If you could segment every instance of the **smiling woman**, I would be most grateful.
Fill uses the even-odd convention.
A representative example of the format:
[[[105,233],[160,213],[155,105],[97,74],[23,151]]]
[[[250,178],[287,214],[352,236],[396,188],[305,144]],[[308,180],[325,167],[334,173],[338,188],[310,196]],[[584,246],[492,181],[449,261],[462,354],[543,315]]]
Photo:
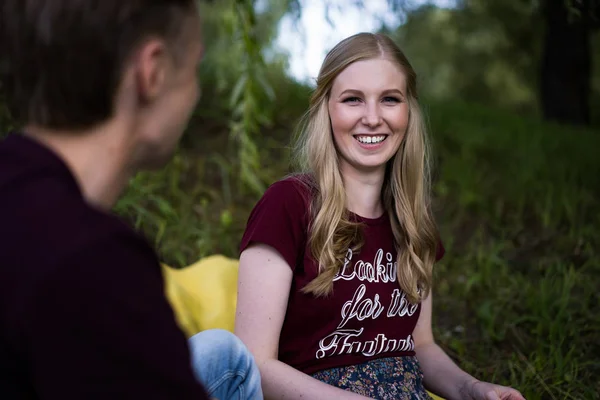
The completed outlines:
[[[522,400],[516,390],[479,381],[459,369],[434,341],[431,326],[431,282],[434,263],[443,257],[444,251],[430,207],[427,137],[417,99],[415,72],[403,53],[388,36],[362,33],[343,40],[329,52],[322,66],[299,137],[297,149],[302,173],[274,183],[266,192],[251,213],[241,246],[235,331],[253,353],[261,369],[263,389],[267,398],[354,399],[365,398],[411,400],[430,399],[427,389],[448,399]]]

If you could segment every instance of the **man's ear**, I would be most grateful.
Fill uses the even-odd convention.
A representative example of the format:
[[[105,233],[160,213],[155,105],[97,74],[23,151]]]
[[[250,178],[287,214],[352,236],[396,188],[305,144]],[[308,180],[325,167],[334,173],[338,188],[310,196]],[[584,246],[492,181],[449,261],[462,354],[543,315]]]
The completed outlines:
[[[143,103],[153,102],[160,94],[164,90],[171,65],[166,44],[163,40],[155,39],[150,39],[141,46],[134,61],[135,65],[137,87],[139,99]]]

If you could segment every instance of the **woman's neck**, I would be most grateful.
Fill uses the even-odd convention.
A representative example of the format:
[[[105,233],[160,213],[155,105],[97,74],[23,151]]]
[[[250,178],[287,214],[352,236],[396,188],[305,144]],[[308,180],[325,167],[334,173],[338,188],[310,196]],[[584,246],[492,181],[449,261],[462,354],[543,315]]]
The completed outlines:
[[[342,166],[341,173],[344,181],[347,205],[348,210],[364,218],[378,218],[383,214],[384,210],[381,195],[385,174],[385,169],[375,170],[370,173],[360,172],[349,166],[346,167]]]

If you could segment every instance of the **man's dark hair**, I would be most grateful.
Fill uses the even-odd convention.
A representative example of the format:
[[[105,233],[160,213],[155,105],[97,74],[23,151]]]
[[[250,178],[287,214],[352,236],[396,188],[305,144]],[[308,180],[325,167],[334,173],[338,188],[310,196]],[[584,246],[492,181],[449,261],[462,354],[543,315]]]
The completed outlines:
[[[122,75],[124,63],[141,41],[151,36],[159,36],[172,43],[180,37],[189,17],[195,8],[195,0],[2,0],[0,11],[0,83],[12,115],[18,122],[34,124],[54,129],[74,129],[90,127],[112,116],[114,97]]]

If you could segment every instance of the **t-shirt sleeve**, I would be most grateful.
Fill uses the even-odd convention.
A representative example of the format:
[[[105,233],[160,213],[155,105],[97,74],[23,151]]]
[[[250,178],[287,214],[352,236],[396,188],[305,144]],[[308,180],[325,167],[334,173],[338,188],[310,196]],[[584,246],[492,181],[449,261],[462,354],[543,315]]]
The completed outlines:
[[[187,339],[177,325],[174,314],[164,294],[164,288],[160,267],[152,251],[141,245],[136,237],[120,234],[86,247],[60,265],[38,285],[25,317],[24,330],[33,382],[40,398],[83,399],[209,399],[203,387],[197,382],[191,367],[191,361]]]
[[[254,243],[262,243],[270,246],[279,252],[293,271],[301,259],[306,245],[308,221],[308,196],[299,182],[294,182],[293,178],[274,183],[267,190],[251,212],[240,246],[240,252],[244,251],[248,246]]]

